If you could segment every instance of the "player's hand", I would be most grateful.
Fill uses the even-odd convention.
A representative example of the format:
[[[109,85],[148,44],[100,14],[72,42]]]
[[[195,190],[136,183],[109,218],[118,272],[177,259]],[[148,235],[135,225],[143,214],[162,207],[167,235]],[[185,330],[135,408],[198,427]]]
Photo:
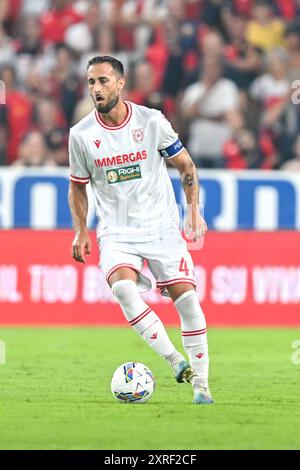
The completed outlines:
[[[188,214],[185,220],[185,233],[186,237],[190,240],[196,241],[198,240],[205,235],[208,230],[207,225],[204,219],[198,211],[199,210],[191,210],[193,211],[188,211]]]
[[[87,256],[91,253],[92,243],[87,230],[82,230],[84,231],[80,231],[76,232],[76,234],[72,244],[72,256],[76,261],[84,263],[86,262],[86,256]]]

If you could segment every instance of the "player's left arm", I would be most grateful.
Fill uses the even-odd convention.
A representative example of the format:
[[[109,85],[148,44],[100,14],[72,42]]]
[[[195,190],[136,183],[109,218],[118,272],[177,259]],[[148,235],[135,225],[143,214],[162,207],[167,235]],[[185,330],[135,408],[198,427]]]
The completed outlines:
[[[174,157],[168,159],[168,162],[179,171],[188,206],[187,215],[185,223],[185,229],[188,237],[192,231],[194,240],[196,240],[205,235],[207,228],[206,222],[200,213],[199,200],[199,181],[196,167],[189,154],[185,148],[179,154]]]

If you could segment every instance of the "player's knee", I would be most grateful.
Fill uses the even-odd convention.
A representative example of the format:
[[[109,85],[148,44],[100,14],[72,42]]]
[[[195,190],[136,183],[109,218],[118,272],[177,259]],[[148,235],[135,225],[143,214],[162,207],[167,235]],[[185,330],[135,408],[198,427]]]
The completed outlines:
[[[177,294],[176,297],[174,300],[174,302],[176,306],[183,302],[185,299],[189,299],[189,300],[193,299],[194,300],[198,303],[198,299],[197,294],[194,288],[190,288],[190,286],[187,287],[189,287],[188,289],[184,289],[182,293],[181,291],[178,296]],[[186,287],[185,285],[184,287]]]
[[[178,297],[174,303],[179,313],[182,318],[186,318],[190,320],[195,318],[196,320],[200,318],[203,323],[203,328],[206,326],[205,321],[205,317],[198,298],[197,294],[195,290],[189,290]]]
[[[115,296],[121,305],[124,305],[128,303],[132,300],[133,293],[137,292],[137,287],[135,282],[131,280],[121,280],[114,283],[113,283],[111,287],[113,295]]]

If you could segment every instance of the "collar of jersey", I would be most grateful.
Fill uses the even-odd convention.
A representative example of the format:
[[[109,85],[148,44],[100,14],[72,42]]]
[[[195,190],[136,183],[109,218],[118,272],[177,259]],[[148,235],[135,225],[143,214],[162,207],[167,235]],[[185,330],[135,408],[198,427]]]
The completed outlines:
[[[130,102],[124,101],[125,104],[127,108],[127,114],[123,121],[117,126],[110,126],[105,123],[102,119],[96,109],[95,111],[95,116],[98,123],[104,128],[108,130],[117,130],[122,128],[127,125],[132,115],[132,107]]]

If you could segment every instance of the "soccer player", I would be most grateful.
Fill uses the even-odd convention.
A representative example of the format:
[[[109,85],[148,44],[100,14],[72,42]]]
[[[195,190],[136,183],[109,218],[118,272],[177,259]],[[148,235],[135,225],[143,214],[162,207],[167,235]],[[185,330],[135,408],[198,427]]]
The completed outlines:
[[[71,173],[70,178],[69,203],[74,223],[75,237],[72,246],[72,257],[79,262],[84,262],[91,251],[91,243],[86,224],[88,205],[86,183],[91,183],[99,221],[97,232],[100,255],[100,265],[106,274],[106,278],[128,322],[160,356],[166,359],[174,371],[177,382],[192,383],[194,394],[194,404],[213,404],[208,384],[208,367],[209,363],[206,324],[205,318],[196,294],[192,260],[179,229],[179,216],[171,181],[167,171],[166,160],[179,171],[189,207],[187,225],[197,240],[207,232],[207,226],[199,211],[199,192],[197,172],[195,166],[171,125],[160,111],[122,100],[121,91],[125,84],[124,70],[121,62],[111,56],[96,56],[88,62],[87,78],[90,95],[96,108],[70,130],[69,147]],[[141,272],[145,259],[163,294],[171,297],[180,316],[183,345],[189,358],[189,362],[176,350],[158,316],[143,300],[139,293],[151,289],[151,281]]]

